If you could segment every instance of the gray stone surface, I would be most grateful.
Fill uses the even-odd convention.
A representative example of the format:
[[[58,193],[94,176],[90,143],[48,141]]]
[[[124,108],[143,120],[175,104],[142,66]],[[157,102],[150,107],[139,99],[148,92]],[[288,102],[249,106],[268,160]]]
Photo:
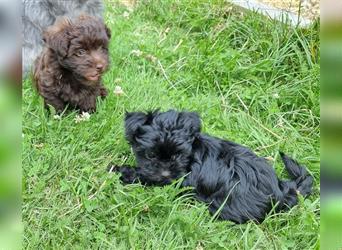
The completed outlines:
[[[239,6],[245,9],[255,11],[261,14],[282,22],[286,22],[294,26],[298,26],[304,28],[309,26],[312,22],[312,21],[306,18],[298,16],[297,14],[271,6],[261,3],[255,0],[230,0],[231,3],[235,5]]]

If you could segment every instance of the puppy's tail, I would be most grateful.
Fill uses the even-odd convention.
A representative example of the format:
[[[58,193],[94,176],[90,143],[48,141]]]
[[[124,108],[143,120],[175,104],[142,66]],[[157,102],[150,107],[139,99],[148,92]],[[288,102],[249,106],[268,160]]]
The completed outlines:
[[[280,155],[287,171],[292,179],[291,181],[280,181],[280,187],[282,190],[284,195],[284,199],[283,203],[288,207],[291,207],[297,204],[298,199],[297,198],[297,194],[299,193],[305,197],[311,194],[313,185],[313,178],[308,172],[305,167],[299,165],[299,163],[287,156],[282,152],[280,152]]]

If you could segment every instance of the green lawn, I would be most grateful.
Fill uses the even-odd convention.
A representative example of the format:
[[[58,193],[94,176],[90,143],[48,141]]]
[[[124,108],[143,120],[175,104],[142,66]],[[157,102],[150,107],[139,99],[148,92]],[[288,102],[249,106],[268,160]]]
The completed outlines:
[[[61,119],[55,119],[44,110],[43,103],[31,86],[30,79],[24,82],[23,101],[23,218],[25,229],[23,242],[24,248],[35,249],[154,249],[319,249],[319,146],[319,71],[319,25],[307,30],[294,29],[255,14],[232,11],[224,0],[162,1],[145,0],[141,2],[128,17],[123,6],[107,2],[106,22],[112,31],[110,50],[111,66],[102,80],[110,91],[109,97],[98,103],[98,111],[87,121],[75,123],[75,113],[64,114]],[[314,194],[287,213],[269,215],[261,225],[252,222],[239,226],[226,221],[215,221],[209,214],[204,204],[194,201],[189,197],[179,197],[180,189],[175,185],[152,188],[145,188],[140,185],[121,185],[116,174],[108,174],[105,169],[110,162],[134,164],[134,157],[124,138],[123,119],[125,111],[149,110],[159,107],[165,111],[171,108],[198,111],[202,118],[204,132],[249,146],[261,156],[274,158],[274,167],[279,175],[286,177],[277,150],[282,150],[306,165],[315,178]],[[116,85],[123,87],[125,95],[117,97],[113,92]]]

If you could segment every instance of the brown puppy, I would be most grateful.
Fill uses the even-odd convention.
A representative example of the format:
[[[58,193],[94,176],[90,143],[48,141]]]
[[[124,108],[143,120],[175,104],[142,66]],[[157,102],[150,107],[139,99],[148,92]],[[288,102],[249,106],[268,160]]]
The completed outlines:
[[[42,53],[35,62],[34,69],[34,82],[39,93],[44,99],[45,106],[51,105],[59,112],[63,111],[67,106],[73,109],[77,109],[81,112],[94,112],[96,109],[96,98],[99,96],[104,97],[107,95],[107,91],[100,81],[102,73],[106,70],[109,61],[108,54],[108,45],[110,37],[110,30],[106,27],[102,21],[94,17],[86,16],[81,15],[77,20],[73,21],[66,18],[62,18],[58,20],[43,33],[43,38],[45,45]]]

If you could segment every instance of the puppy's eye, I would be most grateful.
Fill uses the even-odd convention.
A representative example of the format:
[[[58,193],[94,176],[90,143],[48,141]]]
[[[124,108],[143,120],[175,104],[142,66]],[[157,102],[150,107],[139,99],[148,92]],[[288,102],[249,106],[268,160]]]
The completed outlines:
[[[156,158],[156,154],[153,152],[147,152],[146,154],[146,158],[151,160]]]
[[[82,56],[86,54],[86,51],[83,49],[79,49],[76,53],[77,56]]]

